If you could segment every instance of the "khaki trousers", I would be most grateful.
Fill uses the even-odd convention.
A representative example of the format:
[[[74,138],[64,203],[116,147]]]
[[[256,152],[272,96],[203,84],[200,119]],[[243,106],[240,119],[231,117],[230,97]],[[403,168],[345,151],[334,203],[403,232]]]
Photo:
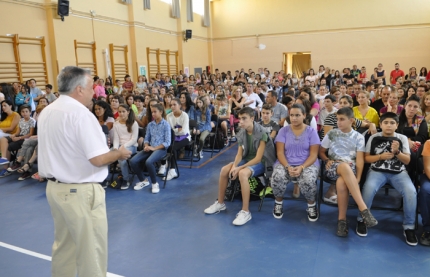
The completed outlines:
[[[105,201],[105,190],[97,183],[75,184],[66,184],[50,181],[48,181],[46,193],[54,221],[55,231],[55,239],[52,250],[52,277],[75,277],[77,273],[79,277],[106,277],[107,271],[107,221]]]

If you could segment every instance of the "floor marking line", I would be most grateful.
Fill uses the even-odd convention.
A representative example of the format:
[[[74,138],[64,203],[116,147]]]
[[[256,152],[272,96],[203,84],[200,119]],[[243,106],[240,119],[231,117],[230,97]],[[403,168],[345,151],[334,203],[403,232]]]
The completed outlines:
[[[22,248],[12,245],[6,243],[0,242],[0,247],[2,247],[18,252],[35,257],[45,260],[50,261],[53,259],[49,256],[32,251]],[[115,274],[107,272],[107,277],[126,277],[124,276]]]

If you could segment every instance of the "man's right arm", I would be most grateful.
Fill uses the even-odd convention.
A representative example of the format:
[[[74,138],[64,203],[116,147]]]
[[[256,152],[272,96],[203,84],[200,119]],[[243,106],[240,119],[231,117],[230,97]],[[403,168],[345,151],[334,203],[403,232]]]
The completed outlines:
[[[122,146],[117,150],[115,149],[104,154],[95,157],[90,159],[91,164],[95,166],[100,167],[111,164],[112,163],[117,160],[125,160],[131,157],[131,151],[127,150],[124,146]]]

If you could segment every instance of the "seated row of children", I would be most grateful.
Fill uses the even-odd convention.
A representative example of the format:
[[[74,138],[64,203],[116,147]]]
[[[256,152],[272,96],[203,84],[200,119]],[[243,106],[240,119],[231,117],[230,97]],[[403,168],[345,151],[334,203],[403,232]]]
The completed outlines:
[[[283,198],[288,183],[296,181],[307,202],[307,219],[312,222],[317,221],[319,217],[318,210],[316,206],[317,182],[320,167],[318,157],[324,162],[325,176],[336,184],[339,211],[336,235],[346,237],[349,229],[346,214],[350,193],[357,205],[359,212],[357,219],[356,232],[359,236],[367,236],[367,229],[379,224],[370,211],[375,194],[384,184],[389,183],[402,195],[404,209],[403,232],[408,245],[417,245],[418,241],[414,231],[417,200],[417,192],[407,172],[406,168],[411,161],[410,150],[407,137],[395,132],[399,123],[399,116],[389,111],[381,116],[379,124],[382,131],[371,136],[366,145],[364,136],[351,128],[356,121],[351,107],[343,107],[336,112],[337,128],[329,131],[321,142],[315,129],[305,125],[306,110],[302,104],[293,104],[289,112],[290,125],[281,128],[273,143],[268,134],[258,123],[254,122],[254,110],[249,108],[244,108],[239,111],[239,117],[241,130],[237,135],[239,145],[235,160],[222,168],[219,180],[218,200],[203,211],[207,214],[214,214],[227,209],[224,201],[225,193],[229,180],[239,179],[242,197],[242,207],[233,222],[234,225],[243,225],[253,218],[249,209],[250,190],[248,179],[265,173],[273,164],[273,172],[269,181],[275,197],[273,216],[277,219],[283,218]],[[423,245],[430,245],[429,229],[430,225],[428,214],[430,201],[421,199],[421,206],[426,205],[423,220],[426,229],[420,240]],[[361,193],[359,184],[363,173],[364,163],[370,163],[370,168]],[[430,185],[430,180],[426,177],[426,187]],[[430,151],[426,151],[426,155],[430,157]]]

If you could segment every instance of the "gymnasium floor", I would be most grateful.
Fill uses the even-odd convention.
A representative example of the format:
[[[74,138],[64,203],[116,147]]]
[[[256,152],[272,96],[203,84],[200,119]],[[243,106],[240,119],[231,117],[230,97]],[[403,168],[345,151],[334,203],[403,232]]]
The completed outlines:
[[[214,215],[204,215],[203,210],[215,201],[220,168],[235,157],[236,147],[232,148],[198,169],[180,168],[181,178],[167,182],[167,187],[157,195],[151,194],[149,189],[121,191],[107,189],[107,208],[109,227],[109,276],[145,277],[150,276],[350,276],[430,276],[430,248],[421,246],[411,247],[406,244],[402,232],[402,212],[375,210],[374,214],[380,224],[369,231],[368,237],[362,238],[354,234],[356,209],[352,207],[348,212],[350,223],[350,232],[347,238],[336,237],[337,208],[322,204],[320,219],[314,223],[307,221],[305,201],[284,201],[284,216],[280,221],[272,217],[273,199],[266,199],[261,212],[257,211],[259,202],[251,202],[252,220],[242,227],[233,226],[232,221],[242,205],[238,200],[227,204],[227,211]],[[39,277],[50,276],[50,258],[53,239],[53,222],[45,195],[45,183],[38,183],[33,180],[17,181],[17,173],[0,179],[0,277]],[[378,195],[378,204],[400,201],[393,190],[389,196]],[[291,186],[286,195],[291,195]],[[205,159],[210,155],[205,153]],[[417,235],[422,233],[420,228]]]

